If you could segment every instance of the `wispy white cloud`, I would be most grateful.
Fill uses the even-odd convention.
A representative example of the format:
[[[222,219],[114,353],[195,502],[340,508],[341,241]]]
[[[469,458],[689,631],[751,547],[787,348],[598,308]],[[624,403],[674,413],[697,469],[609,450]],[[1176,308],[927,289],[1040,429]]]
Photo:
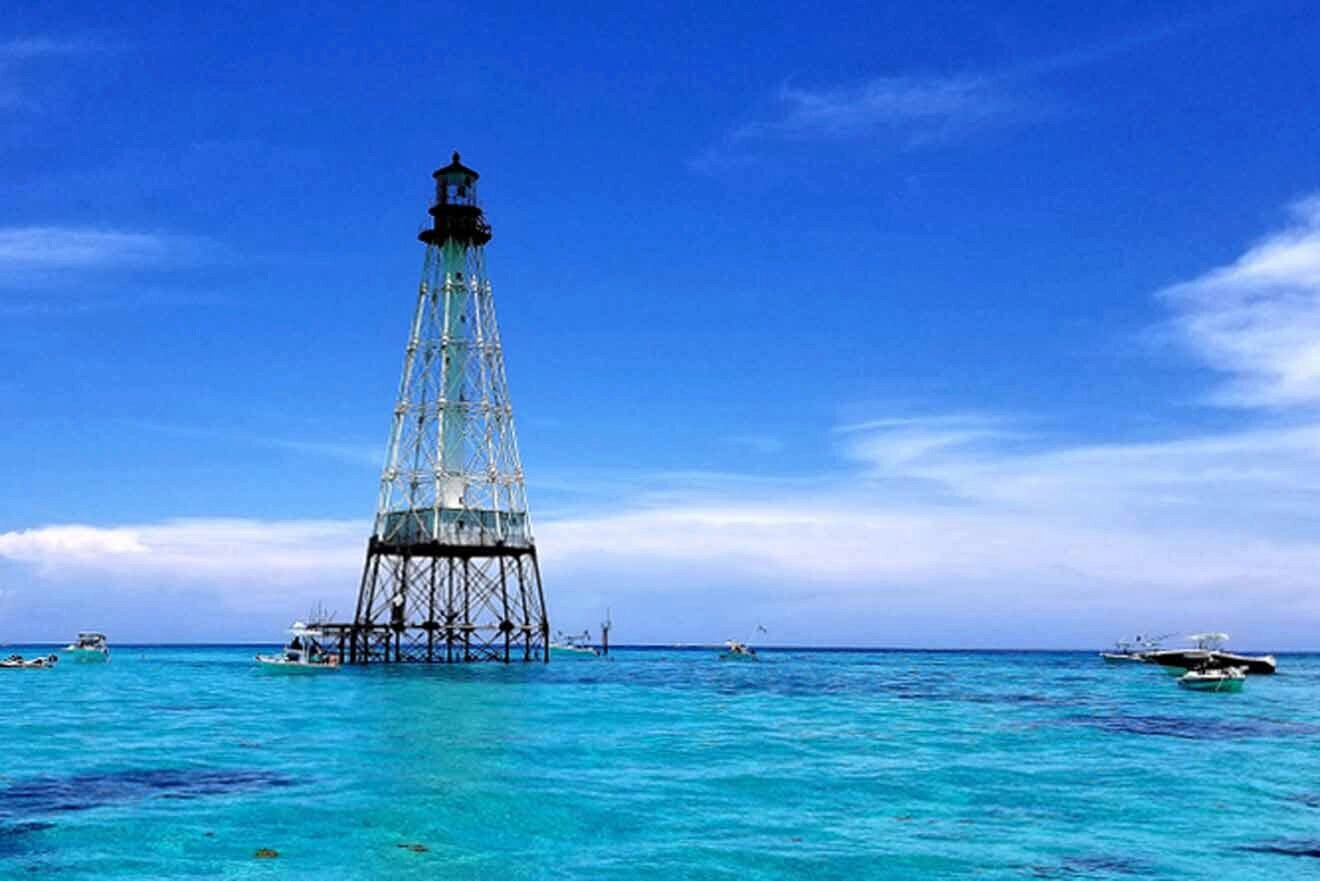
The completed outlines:
[[[17,37],[0,43],[0,64],[16,63],[36,58],[72,54],[88,51],[99,45],[85,40],[60,39],[42,36]]]
[[[763,455],[770,455],[781,452],[785,445],[783,439],[774,435],[762,433],[745,433],[726,437],[725,442],[733,446],[755,453]]]
[[[848,443],[847,452],[865,469],[866,479],[878,488],[897,480],[920,480],[939,490],[939,498],[955,500],[970,509],[1038,517],[1044,523],[1127,525],[1134,530],[1188,530],[1268,540],[1280,536],[1308,536],[1316,494],[1320,493],[1320,423],[1303,423],[1143,443],[1048,445],[1035,438],[1036,449],[1022,449],[1029,434],[1012,435],[1014,442],[989,441],[969,431],[968,440],[928,446],[911,456],[894,457],[885,430],[869,433]]]
[[[0,226],[0,316],[15,318],[43,318],[90,314],[109,309],[175,304],[222,303],[223,296],[209,291],[181,291],[177,287],[139,286],[107,292],[95,273],[161,273],[224,259],[226,249],[211,240],[186,235],[66,226]],[[51,290],[69,291],[68,283],[74,277],[81,283],[76,296],[49,296]]]
[[[170,307],[223,306],[232,303],[232,295],[220,291],[188,290],[137,285],[132,287],[107,290],[88,285],[74,298],[52,298],[49,291],[58,274],[53,272],[22,274],[15,272],[6,277],[0,277],[0,288],[6,287],[6,282],[18,291],[15,296],[0,296],[0,317],[39,319],[94,316],[104,312],[131,309],[157,309]],[[12,339],[0,341],[0,346],[12,341]]]
[[[802,142],[856,142],[904,150],[948,141],[993,126],[1026,121],[1052,115],[1054,110],[1033,85],[1049,76],[1094,66],[1168,38],[1200,28],[1226,23],[1244,13],[1240,10],[1221,10],[1172,21],[1148,23],[1145,27],[1095,43],[980,70],[892,74],[873,76],[848,82],[809,86],[783,83],[766,106],[753,111],[755,117],[731,128],[725,136],[689,163],[699,173],[717,173],[765,164],[764,152]]]
[[[1241,406],[1278,408],[1320,404],[1320,195],[1314,195],[1293,205],[1291,224],[1260,241],[1232,263],[1165,290],[1162,298],[1175,310],[1174,329],[1208,365],[1233,377],[1214,396],[1217,402]]]
[[[848,439],[848,446],[855,457],[865,459],[879,467],[893,469],[928,458],[942,451],[956,450],[964,454],[973,449],[987,444],[1000,442],[1016,435],[1002,418],[977,413],[954,413],[923,417],[891,416],[838,426],[834,431]]]
[[[1025,112],[1024,105],[1000,78],[977,75],[880,76],[859,82],[814,87],[784,83],[757,117],[738,125],[689,163],[693,170],[710,175],[763,165],[766,151],[774,152],[777,147],[807,142],[866,142],[898,149],[916,148],[952,139],[985,126],[1006,122]]]
[[[61,226],[23,226],[19,227],[0,227],[0,270],[14,272],[111,267],[157,266],[192,261],[205,254],[208,246],[205,240],[193,237],[144,232]]]
[[[384,454],[383,447],[378,444],[358,444],[305,440],[280,439],[276,438],[264,442],[270,446],[294,452],[326,457],[347,463],[375,468],[382,467]]]
[[[84,38],[54,38],[46,36],[27,36],[14,38],[0,43],[0,109],[24,108],[33,104],[26,91],[20,88],[18,72],[25,66],[43,59],[51,59],[97,51],[107,47],[102,42]]]
[[[211,426],[183,425],[152,421],[136,420],[127,420],[126,424],[138,429],[181,437],[199,438],[248,446],[282,450],[337,460],[349,464],[379,468],[383,462],[383,445],[309,439],[284,438]]]
[[[806,139],[835,139],[868,137],[883,134],[896,135],[909,145],[941,139],[1010,114],[1018,105],[993,79],[979,76],[917,77],[876,77],[863,83],[816,89],[785,84],[777,93],[773,117],[743,124],[733,131],[734,142],[767,138]]]

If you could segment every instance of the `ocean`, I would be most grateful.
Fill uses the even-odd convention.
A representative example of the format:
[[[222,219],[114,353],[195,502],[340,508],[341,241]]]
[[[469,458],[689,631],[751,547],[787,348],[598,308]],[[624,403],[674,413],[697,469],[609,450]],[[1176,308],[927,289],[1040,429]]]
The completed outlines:
[[[539,879],[1217,879],[1320,878],[1320,656],[1280,655],[1280,675],[1250,678],[1241,695],[1184,692],[1162,669],[1143,665],[1105,666],[1093,653],[841,651],[764,651],[760,663],[722,663],[713,651],[618,649],[607,659],[556,660],[547,666],[379,667],[297,677],[257,669],[252,647],[116,647],[109,665],[61,663],[53,670],[0,670],[5,743],[0,752],[0,879]]]

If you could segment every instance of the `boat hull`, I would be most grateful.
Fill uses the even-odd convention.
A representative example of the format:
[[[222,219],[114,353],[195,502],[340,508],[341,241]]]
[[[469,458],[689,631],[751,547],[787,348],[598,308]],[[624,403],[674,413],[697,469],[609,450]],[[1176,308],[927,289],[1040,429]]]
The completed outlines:
[[[70,660],[77,663],[103,663],[109,661],[109,652],[100,650],[88,649],[68,648],[62,653]]]
[[[1148,662],[1184,670],[1195,669],[1203,667],[1214,668],[1222,668],[1235,667],[1244,669],[1247,673],[1255,675],[1270,675],[1275,673],[1277,669],[1276,659],[1272,655],[1260,656],[1248,656],[1215,650],[1197,649],[1187,650],[1166,650],[1149,653],[1144,657]]]
[[[598,657],[598,650],[588,647],[559,646],[551,645],[550,652],[552,658],[568,659],[572,658],[581,659]]]
[[[1244,677],[1233,678],[1189,680],[1184,677],[1178,680],[1180,686],[1187,690],[1222,693],[1234,693],[1242,691],[1245,681]]]
[[[1276,659],[1273,655],[1257,656],[1245,656],[1227,652],[1214,652],[1214,663],[1219,666],[1243,668],[1248,674],[1261,675],[1270,675],[1275,673],[1277,669]]]
[[[331,663],[309,663],[291,662],[281,657],[257,655],[256,660],[261,670],[274,673],[287,674],[317,673],[338,670],[339,666],[337,662]]]
[[[31,659],[6,659],[0,662],[0,669],[53,669],[59,660],[58,656],[47,656]]]

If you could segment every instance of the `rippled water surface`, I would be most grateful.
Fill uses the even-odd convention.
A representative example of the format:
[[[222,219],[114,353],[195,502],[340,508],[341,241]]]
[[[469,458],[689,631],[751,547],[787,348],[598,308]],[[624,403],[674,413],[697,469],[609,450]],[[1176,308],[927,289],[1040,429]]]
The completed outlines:
[[[108,666],[61,663],[55,670],[0,671],[6,742],[0,753],[0,879],[230,878],[420,879],[424,878],[813,879],[1073,878],[1264,879],[1320,877],[1320,656],[1281,656],[1278,677],[1252,677],[1241,695],[1189,694],[1156,667],[1104,667],[1093,654],[767,652],[760,663],[721,663],[712,652],[617,651],[609,660],[558,660],[548,667],[348,670],[315,676],[278,676],[256,670],[248,648],[118,648]]]

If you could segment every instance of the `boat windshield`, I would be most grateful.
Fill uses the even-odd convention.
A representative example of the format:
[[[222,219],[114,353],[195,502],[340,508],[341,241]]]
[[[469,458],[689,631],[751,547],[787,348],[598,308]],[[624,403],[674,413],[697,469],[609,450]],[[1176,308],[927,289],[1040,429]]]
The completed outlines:
[[[1207,632],[1188,635],[1187,639],[1195,644],[1196,648],[1214,650],[1219,648],[1223,643],[1229,639],[1229,634],[1221,632]]]

